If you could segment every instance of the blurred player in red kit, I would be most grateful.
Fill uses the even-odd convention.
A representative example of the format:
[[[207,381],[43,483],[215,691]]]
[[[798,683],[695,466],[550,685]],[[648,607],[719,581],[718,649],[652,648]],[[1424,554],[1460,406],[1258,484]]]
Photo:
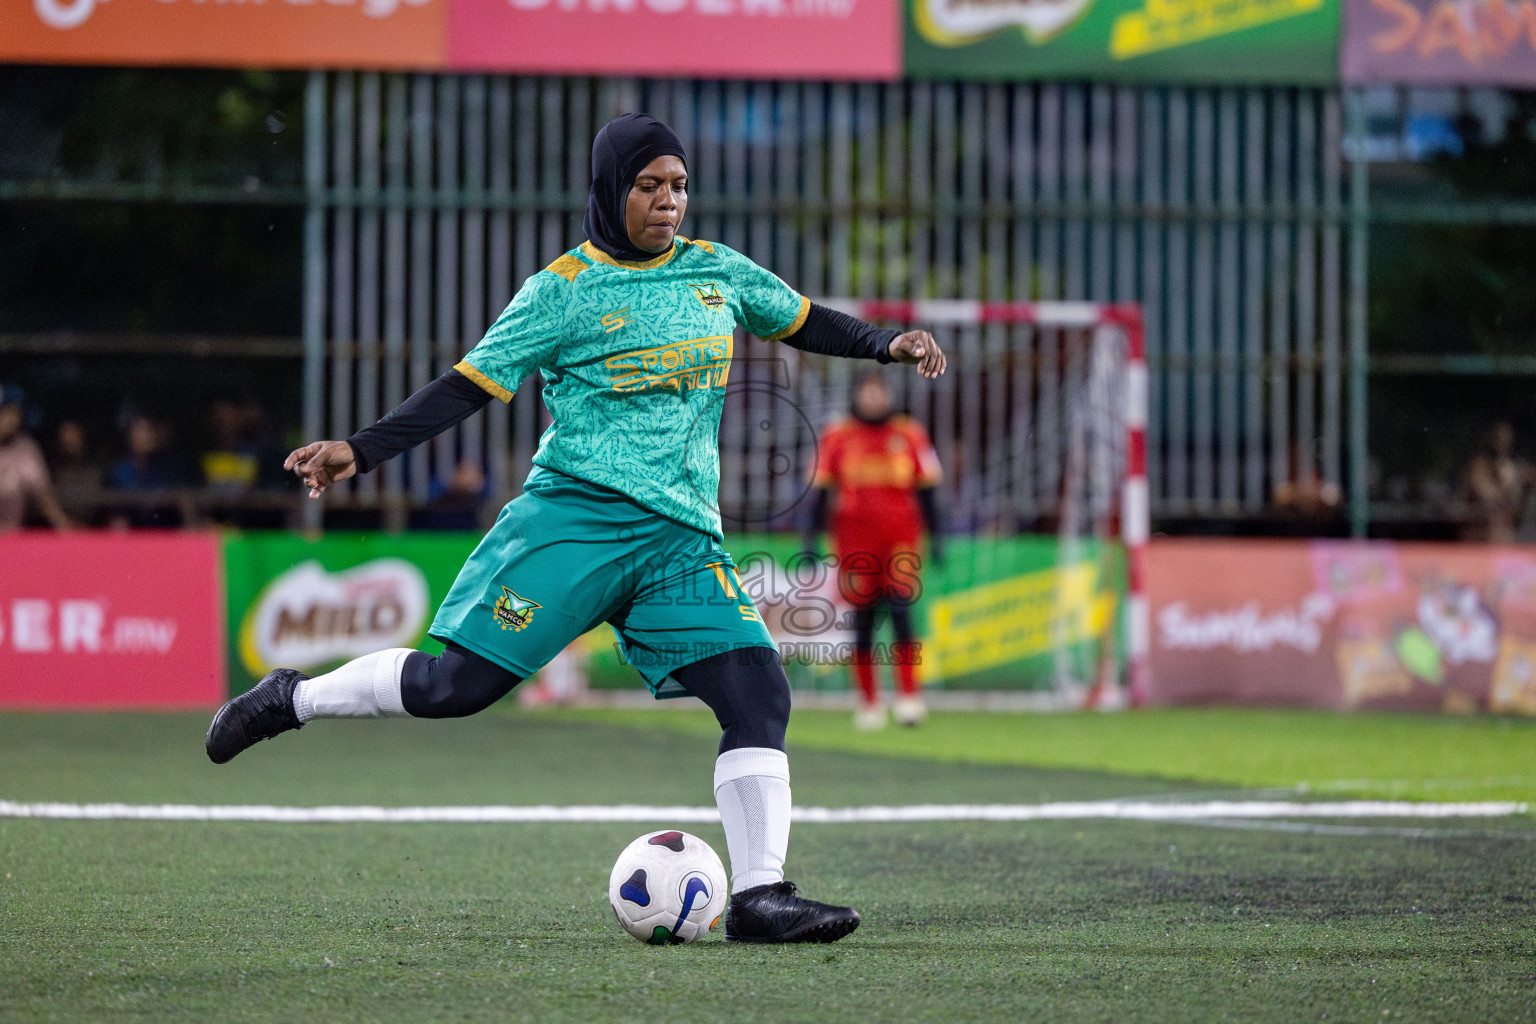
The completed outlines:
[[[925,429],[908,416],[895,413],[889,386],[876,371],[859,376],[852,390],[852,417],[829,425],[821,438],[813,486],[812,520],[805,547],[814,552],[816,535],[824,529],[830,507],[832,540],[837,555],[840,592],[854,610],[855,653],[851,669],[861,697],[854,724],[861,730],[879,729],[886,723],[875,671],[875,640],[876,615],[882,606],[889,610],[896,641],[891,650],[897,694],[893,710],[898,723],[917,726],[926,716],[917,671],[921,646],[912,628],[911,607],[921,593],[919,541],[926,527],[932,559],[937,563],[942,557],[935,488],[941,478],[939,461]]]

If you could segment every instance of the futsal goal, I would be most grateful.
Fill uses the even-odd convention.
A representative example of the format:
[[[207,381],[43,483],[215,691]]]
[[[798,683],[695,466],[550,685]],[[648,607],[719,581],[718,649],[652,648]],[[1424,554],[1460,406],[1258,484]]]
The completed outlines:
[[[1004,663],[1033,665],[1033,689],[1054,691],[1058,706],[1111,707],[1140,700],[1146,689],[1148,630],[1144,563],[1150,516],[1146,464],[1147,378],[1141,312],[1137,305],[1079,302],[887,301],[840,299],[813,300],[870,322],[932,330],[950,359],[946,377],[930,383],[913,373],[889,374],[898,402],[929,428],[945,471],[941,504],[953,542],[945,575],[952,583],[969,576],[980,582],[958,597],[928,601],[932,671],[951,686],[1002,685],[986,669]],[[815,457],[815,431],[847,409],[849,384],[863,367],[850,361],[808,358],[779,346],[745,344],[739,354],[721,428],[721,508],[729,529],[787,528]]]

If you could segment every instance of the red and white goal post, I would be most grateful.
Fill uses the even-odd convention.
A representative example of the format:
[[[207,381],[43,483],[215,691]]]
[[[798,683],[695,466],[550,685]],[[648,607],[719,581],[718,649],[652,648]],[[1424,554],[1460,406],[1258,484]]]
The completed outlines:
[[[1105,636],[1092,679],[1078,680],[1082,704],[1106,707],[1128,700],[1139,705],[1147,694],[1150,627],[1146,592],[1146,547],[1150,531],[1150,495],[1147,477],[1148,380],[1142,312],[1139,305],[1065,301],[1025,302],[987,302],[976,300],[895,301],[834,299],[817,301],[867,321],[929,329],[994,325],[1026,326],[1083,338],[1086,370],[1076,391],[1067,395],[1058,518],[1062,545],[1058,563],[1065,566],[1076,558],[1074,544],[1085,535],[1108,540],[1115,520],[1126,557],[1126,597],[1123,609],[1124,691],[1119,687],[1113,636]],[[1106,500],[1094,499],[1094,477],[1109,484],[1098,488]],[[1059,669],[1058,689],[1073,686]]]

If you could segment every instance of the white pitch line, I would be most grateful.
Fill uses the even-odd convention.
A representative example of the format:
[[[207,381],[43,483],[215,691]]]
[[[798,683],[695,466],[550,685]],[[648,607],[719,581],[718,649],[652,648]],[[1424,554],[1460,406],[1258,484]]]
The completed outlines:
[[[1127,800],[1033,804],[871,806],[839,808],[795,807],[792,817],[796,822],[826,824],[899,822],[1082,820],[1099,819],[1171,822],[1207,819],[1360,818],[1433,819],[1504,817],[1527,813],[1526,802],[1425,803],[1401,801],[1241,801],[1161,802]],[[89,820],[221,821],[293,823],[590,823],[629,822],[712,823],[720,821],[716,808],[701,806],[590,805],[381,807],[377,806],[151,805],[112,803],[90,804],[0,801],[0,818],[35,818]]]

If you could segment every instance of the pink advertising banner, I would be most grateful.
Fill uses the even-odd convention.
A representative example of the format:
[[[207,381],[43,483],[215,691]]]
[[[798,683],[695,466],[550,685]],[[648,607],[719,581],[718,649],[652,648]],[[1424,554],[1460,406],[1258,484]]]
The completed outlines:
[[[1152,628],[1152,702],[1164,704],[1227,703],[1377,709],[1536,714],[1536,547],[1396,543],[1390,542],[1161,540],[1150,545],[1147,568]]]
[[[216,707],[225,697],[223,617],[219,539],[213,535],[170,533],[89,533],[57,534],[27,531],[0,538],[0,708],[186,709]]]
[[[1536,87],[1536,0],[1345,0],[1341,69],[1347,83],[1497,84]]]
[[[895,79],[901,76],[901,9],[894,0],[452,0],[448,17],[448,64],[455,70],[513,71],[523,73],[580,73],[669,77]]]

